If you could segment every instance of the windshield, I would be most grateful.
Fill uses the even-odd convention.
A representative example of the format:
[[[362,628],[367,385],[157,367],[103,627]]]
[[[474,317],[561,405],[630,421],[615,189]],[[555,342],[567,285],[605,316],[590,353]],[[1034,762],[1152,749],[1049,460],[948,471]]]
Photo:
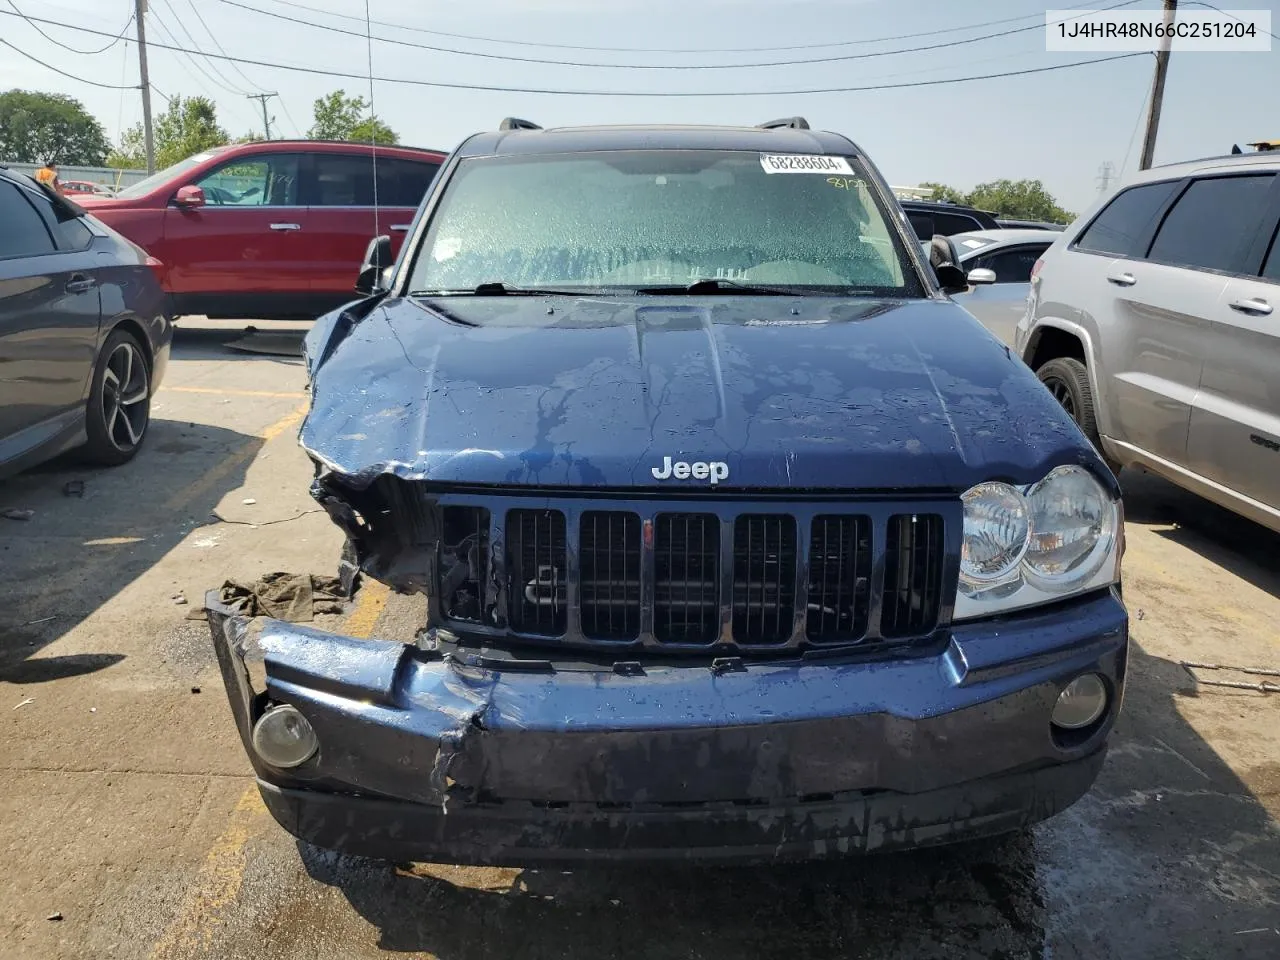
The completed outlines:
[[[145,195],[164,183],[178,177],[214,156],[219,151],[209,151],[195,155],[168,167],[122,190],[116,194],[117,198],[128,199]]]
[[[501,283],[508,288],[612,291],[680,287],[708,279],[747,286],[768,284],[816,294],[919,295],[919,287],[867,183],[866,171],[856,159],[835,157],[780,157],[735,151],[641,150],[464,159],[449,181],[412,270],[410,291],[425,294],[470,293],[483,284]],[[766,162],[791,161],[786,172],[766,172]]]

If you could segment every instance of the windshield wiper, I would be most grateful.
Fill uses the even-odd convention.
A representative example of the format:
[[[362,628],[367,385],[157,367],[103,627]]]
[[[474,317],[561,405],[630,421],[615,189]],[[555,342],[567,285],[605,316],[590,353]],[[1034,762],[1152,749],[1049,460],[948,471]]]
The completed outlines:
[[[755,295],[782,296],[815,295],[820,292],[807,287],[746,284],[733,280],[718,278],[702,278],[687,285],[675,286],[657,286],[640,288],[636,293],[648,295],[676,295],[683,294],[700,295],[721,293]]]
[[[524,288],[510,285],[497,281],[482,283],[471,289],[444,289],[411,291],[409,295],[414,297],[473,296],[485,297],[494,296],[518,296],[527,297],[550,296],[601,296],[598,290],[584,288],[575,290],[546,288]]]

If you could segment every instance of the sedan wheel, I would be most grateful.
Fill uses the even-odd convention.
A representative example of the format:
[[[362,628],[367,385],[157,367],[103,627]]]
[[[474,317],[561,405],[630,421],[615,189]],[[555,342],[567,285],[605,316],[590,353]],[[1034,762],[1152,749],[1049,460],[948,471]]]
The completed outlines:
[[[136,447],[145,432],[149,416],[149,387],[146,365],[133,343],[126,341],[118,344],[108,358],[103,383],[102,407],[104,412],[107,437],[118,450],[125,451]]]
[[[137,339],[126,331],[118,330],[110,335],[99,358],[87,411],[88,457],[91,461],[109,465],[122,463],[132,458],[141,444],[148,428],[150,408],[150,383],[148,362]]]

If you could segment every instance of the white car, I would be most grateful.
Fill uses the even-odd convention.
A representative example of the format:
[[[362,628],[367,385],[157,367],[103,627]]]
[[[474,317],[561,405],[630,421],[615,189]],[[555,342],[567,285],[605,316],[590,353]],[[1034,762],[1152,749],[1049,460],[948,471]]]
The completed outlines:
[[[989,330],[1005,342],[1012,345],[1016,325],[1025,313],[1032,269],[1037,261],[1060,234],[1038,229],[999,229],[964,233],[952,237],[962,266],[969,273],[970,287],[967,292],[954,295],[953,299],[971,313]]]
[[[1196,161],[1149,170],[1085,214],[1050,247],[1033,276],[1027,311],[1015,334],[1017,351],[1115,467],[1138,464],[1253,520],[1280,532],[1280,267],[1280,154],[1268,152]]]

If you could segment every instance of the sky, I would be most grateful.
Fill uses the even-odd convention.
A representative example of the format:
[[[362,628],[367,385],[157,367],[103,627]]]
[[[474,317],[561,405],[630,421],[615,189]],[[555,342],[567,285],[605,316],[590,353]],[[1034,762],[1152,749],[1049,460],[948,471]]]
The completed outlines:
[[[459,84],[587,91],[592,95],[494,92],[375,82],[374,110],[407,144],[444,149],[512,114],[546,126],[630,122],[751,123],[802,114],[813,127],[843,132],[859,144],[894,186],[937,180],[965,189],[995,178],[1039,178],[1064,207],[1079,212],[1096,200],[1103,163],[1126,175],[1136,171],[1155,58],[1147,55],[1055,72],[893,90],[785,95],[786,90],[901,83],[1042,68],[1106,54],[1046,53],[1042,18],[1046,7],[1081,6],[1080,0],[982,0],[533,0],[368,0],[372,18],[399,26],[372,28],[377,35],[490,57],[373,43],[374,75]],[[369,97],[368,52],[364,39],[322,29],[333,26],[363,34],[363,22],[299,9],[274,0],[169,0],[149,0],[147,40],[260,61],[263,65],[234,65],[149,47],[150,80],[165,96],[202,94],[216,101],[223,124],[233,136],[263,128],[260,106],[245,93],[278,92],[268,105],[276,135],[305,135],[316,98],[338,87]],[[118,34],[132,13],[134,0],[0,0],[0,39],[79,79],[64,77],[0,44],[0,89],[21,88],[70,94],[99,119],[112,140],[142,117],[140,92],[90,86],[138,84],[137,45],[123,42],[94,54],[111,39],[84,32],[87,28]],[[1227,153],[1232,144],[1279,137],[1280,40],[1269,53],[1175,53],[1171,58],[1155,161],[1161,163]],[[363,18],[366,0],[289,0],[334,14]],[[1230,9],[1272,9],[1274,31],[1280,34],[1279,0],[1217,0]],[[612,96],[598,91],[681,92],[751,92],[745,96]],[[904,51],[1038,25],[1037,29],[929,50]],[[302,66],[359,75],[348,79],[286,71],[276,65]],[[16,9],[66,26],[39,25],[55,42],[12,13]],[[773,61],[857,56],[820,63],[751,66]],[[408,30],[406,26],[485,39],[460,39]],[[284,22],[243,7],[295,17],[304,24]],[[1158,9],[1160,0],[1139,0],[1133,9]],[[974,25],[1019,17],[1025,19],[978,28]]]

